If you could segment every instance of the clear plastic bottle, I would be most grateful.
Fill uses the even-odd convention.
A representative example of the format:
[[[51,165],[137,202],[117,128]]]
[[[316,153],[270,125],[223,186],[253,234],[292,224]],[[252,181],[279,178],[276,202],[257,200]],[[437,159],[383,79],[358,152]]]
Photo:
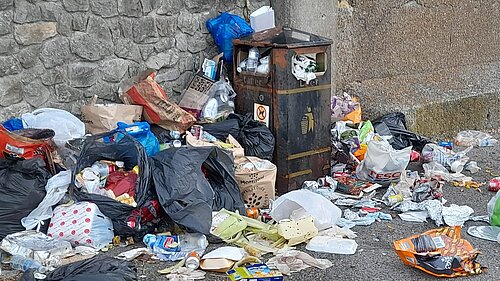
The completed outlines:
[[[25,272],[31,269],[35,269],[38,273],[43,273],[47,272],[47,268],[43,266],[38,262],[32,259],[23,257],[18,255],[13,255],[10,261],[10,263],[12,268],[18,270]]]
[[[254,47],[249,50],[249,53],[246,65],[246,70],[250,72],[255,72],[258,66],[258,62],[260,57],[260,53],[258,48],[256,47]]]
[[[161,259],[173,261],[181,259],[185,257],[191,252],[196,251],[201,256],[208,245],[208,242],[206,238],[203,234],[195,233],[188,233],[180,235],[160,235],[148,234],[144,236],[143,241],[150,250]]]

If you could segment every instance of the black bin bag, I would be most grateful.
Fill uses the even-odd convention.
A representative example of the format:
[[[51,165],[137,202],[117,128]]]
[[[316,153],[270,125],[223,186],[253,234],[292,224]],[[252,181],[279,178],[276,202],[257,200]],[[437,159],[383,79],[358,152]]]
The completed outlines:
[[[234,174],[234,161],[231,154],[217,147],[182,147],[180,148],[172,148],[162,151],[153,158],[153,180],[160,203],[168,216],[177,224],[189,230],[209,235],[212,219],[212,211],[217,211],[223,208],[233,211],[238,210],[242,215],[246,210]]]
[[[46,195],[45,187],[48,180],[51,176],[43,159],[39,157],[25,160],[19,159],[0,159],[0,241],[6,236],[26,229],[21,224],[21,219],[29,214],[32,210],[36,208]]]
[[[400,150],[405,148],[409,146],[413,146],[413,149],[417,151],[421,151],[425,144],[429,143],[429,140],[414,133],[408,130],[407,129],[406,120],[404,114],[400,112],[394,112],[383,116],[376,120],[372,122],[375,132],[381,135],[388,136],[393,136],[389,141],[394,149]]]
[[[245,115],[231,114],[223,121],[212,124],[204,125],[204,130],[221,140],[226,140],[229,134],[236,138],[239,143],[243,146],[246,156],[255,156],[262,159],[272,160],[275,146],[275,139],[271,131],[262,123],[253,119],[252,114],[249,113]]]
[[[75,173],[78,173],[95,162],[100,160],[123,161],[125,165],[125,170],[132,170],[134,166],[139,165],[139,171],[135,191],[135,200],[137,204],[136,208],[120,202],[108,197],[96,194],[91,194],[75,189],[74,195],[78,201],[87,201],[95,203],[103,214],[112,220],[115,235],[130,236],[140,236],[146,233],[140,229],[141,225],[140,222],[135,223],[134,229],[127,224],[129,218],[135,209],[139,209],[146,204],[151,199],[155,197],[151,189],[151,172],[148,158],[143,146],[138,142],[127,134],[112,131],[105,133],[86,137],[76,166]],[[113,142],[117,134],[121,134],[124,137],[118,142]],[[112,140],[104,143],[104,139],[110,139]]]
[[[133,281],[137,280],[137,271],[132,262],[125,261],[116,259],[112,257],[107,257],[102,255],[98,255],[92,258],[64,265],[47,274],[45,281]],[[34,270],[29,270],[23,274],[20,281],[36,281],[34,274]]]

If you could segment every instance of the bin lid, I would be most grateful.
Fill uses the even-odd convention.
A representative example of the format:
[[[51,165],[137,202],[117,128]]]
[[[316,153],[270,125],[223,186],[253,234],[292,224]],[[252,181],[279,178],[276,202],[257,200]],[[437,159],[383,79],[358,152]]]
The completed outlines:
[[[248,45],[262,47],[296,48],[299,47],[310,47],[315,46],[330,45],[334,42],[330,39],[292,28],[286,27],[278,27],[254,33],[252,35],[234,40],[233,43],[235,44]]]

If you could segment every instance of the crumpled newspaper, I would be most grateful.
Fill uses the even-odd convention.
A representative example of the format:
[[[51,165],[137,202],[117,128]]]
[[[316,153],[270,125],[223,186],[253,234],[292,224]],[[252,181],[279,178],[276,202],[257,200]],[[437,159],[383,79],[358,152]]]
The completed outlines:
[[[206,272],[199,270],[190,269],[185,267],[181,267],[174,270],[169,274],[165,276],[171,281],[183,281],[200,280],[205,279]]]
[[[438,200],[428,200],[418,203],[411,201],[405,200],[394,209],[400,212],[405,213],[409,211],[417,211],[424,210],[428,212],[430,218],[435,221],[436,225],[439,226],[444,225],[442,211],[443,213],[443,207],[442,203]]]
[[[449,226],[461,226],[463,225],[465,221],[469,220],[474,211],[472,208],[466,205],[462,206],[459,206],[455,204],[451,204],[450,207],[448,207],[444,206],[442,212],[443,218],[445,223]]]
[[[324,259],[316,259],[308,254],[301,251],[296,250],[286,249],[286,250],[278,252],[276,256],[271,258],[266,264],[267,264],[269,268],[279,270],[282,274],[289,275],[290,273],[297,272],[310,267],[315,267],[321,269],[325,269],[330,267],[333,265],[331,261]]]

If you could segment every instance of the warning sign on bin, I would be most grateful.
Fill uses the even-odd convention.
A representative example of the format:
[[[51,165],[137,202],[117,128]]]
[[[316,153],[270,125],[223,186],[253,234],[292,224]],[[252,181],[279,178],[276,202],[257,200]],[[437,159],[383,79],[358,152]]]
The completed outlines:
[[[269,114],[270,114],[269,110],[269,106],[254,103],[254,120],[256,120],[265,123],[268,128],[269,126]]]

